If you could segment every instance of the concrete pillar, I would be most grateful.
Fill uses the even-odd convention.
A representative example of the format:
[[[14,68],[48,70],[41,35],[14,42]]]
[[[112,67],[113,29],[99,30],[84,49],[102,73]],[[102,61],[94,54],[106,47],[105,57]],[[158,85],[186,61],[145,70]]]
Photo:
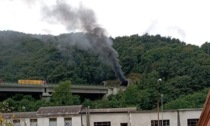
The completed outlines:
[[[112,87],[114,88],[109,88],[107,93],[105,94],[103,98],[105,98],[105,100],[108,96],[112,95],[115,95],[119,93],[120,92],[122,92],[126,90],[128,88],[124,87]]]
[[[42,95],[42,99],[44,99],[48,101],[51,99],[52,94],[50,94],[47,92],[43,92]]]

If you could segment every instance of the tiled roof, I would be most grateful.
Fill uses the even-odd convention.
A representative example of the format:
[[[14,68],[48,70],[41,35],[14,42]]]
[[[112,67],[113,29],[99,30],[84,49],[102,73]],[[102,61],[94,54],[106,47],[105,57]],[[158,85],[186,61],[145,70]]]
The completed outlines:
[[[36,118],[36,112],[16,112],[12,113],[3,113],[3,117],[6,118],[12,119],[19,118]]]
[[[43,107],[39,108],[37,112],[37,116],[51,116],[66,115],[78,115],[80,112],[82,108],[82,105],[75,105],[73,106],[59,106],[47,107]]]

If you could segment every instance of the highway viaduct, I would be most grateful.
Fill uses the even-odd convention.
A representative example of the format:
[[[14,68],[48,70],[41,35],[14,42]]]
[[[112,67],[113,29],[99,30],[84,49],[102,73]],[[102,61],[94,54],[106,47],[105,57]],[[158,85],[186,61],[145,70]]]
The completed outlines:
[[[59,85],[52,84],[34,85],[22,85],[15,83],[1,83],[0,86],[0,95],[19,94],[31,94],[40,95],[37,97],[51,97],[52,93],[55,90],[53,89]],[[102,86],[94,85],[71,85],[71,93],[74,95],[78,95],[84,99],[87,98],[92,99],[96,99],[106,97],[112,94],[117,94],[119,90],[121,90],[122,89],[112,87],[108,87],[101,85]],[[5,97],[7,97],[6,95]]]

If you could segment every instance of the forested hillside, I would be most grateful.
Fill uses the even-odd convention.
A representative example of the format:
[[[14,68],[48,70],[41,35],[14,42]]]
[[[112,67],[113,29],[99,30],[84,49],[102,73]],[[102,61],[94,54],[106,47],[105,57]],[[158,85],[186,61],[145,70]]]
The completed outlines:
[[[137,106],[141,109],[155,109],[157,98],[157,81],[160,77],[161,79],[159,91],[164,95],[164,104],[169,103],[178,98],[186,97],[196,92],[202,92],[202,99],[196,103],[198,106],[193,107],[199,107],[203,104],[207,90],[210,85],[210,63],[209,50],[210,44],[206,42],[200,47],[194,45],[186,44],[176,39],[168,37],[162,37],[159,35],[151,35],[145,34],[141,36],[136,35],[111,38],[113,41],[113,47],[117,50],[122,68],[126,77],[134,76],[131,77],[133,84],[130,85],[126,91],[115,96],[111,96],[106,100],[91,102],[85,99],[84,104],[95,108],[104,107],[114,107]],[[88,45],[78,45],[75,43],[83,37],[83,33],[75,33],[65,34],[58,36],[53,36],[31,35],[9,31],[0,31],[0,76],[4,81],[17,82],[18,79],[41,79],[45,80],[49,83],[57,83],[61,81],[69,80],[74,84],[91,84],[89,83],[99,84],[103,81],[110,80],[117,80],[117,79],[111,67],[106,63],[106,59],[102,59],[92,51],[88,50]],[[76,36],[77,41],[73,41]],[[69,39],[69,43],[65,42]],[[168,108],[175,108],[169,106]]]
[[[38,35],[34,36],[10,31],[8,32],[0,32],[0,76],[4,81],[8,81],[17,82],[18,79],[41,79],[45,80],[49,83],[57,83],[61,81],[68,80],[75,84],[94,83],[100,83],[105,80],[110,79],[115,79],[114,74],[110,67],[104,64],[93,52],[89,51],[83,51],[82,49],[78,48],[76,44],[73,46],[66,44],[64,40],[70,36],[69,40],[71,40],[71,36],[75,37],[79,34],[70,34],[53,37],[51,36],[40,36]],[[68,42],[71,43],[71,41]]]

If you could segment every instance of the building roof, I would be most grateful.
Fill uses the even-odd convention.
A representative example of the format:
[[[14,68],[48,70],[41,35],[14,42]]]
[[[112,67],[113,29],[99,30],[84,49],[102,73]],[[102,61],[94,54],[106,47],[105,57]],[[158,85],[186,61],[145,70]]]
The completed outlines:
[[[97,109],[90,109],[89,112],[92,113],[119,113],[130,112],[137,111],[137,108],[135,107],[129,107],[127,108],[111,108]],[[87,110],[84,110],[81,112],[85,112]]]
[[[135,107],[128,107],[126,108],[110,108],[94,109],[90,109],[89,112],[92,113],[125,113],[129,112],[136,113],[153,113],[158,111],[156,110],[137,110],[137,108]],[[200,111],[203,109],[201,108],[191,108],[187,109],[178,109],[168,110],[164,110],[164,112],[175,112],[180,111],[178,112],[191,111]],[[84,109],[80,112],[82,113],[86,113],[87,111],[87,109]]]
[[[75,105],[73,106],[59,106],[47,107],[43,107],[39,108],[37,112],[37,116],[52,116],[67,115],[77,115],[81,112],[82,108],[82,105]]]
[[[197,126],[209,126],[210,124],[210,89],[206,98],[206,100],[204,104],[204,105],[200,118]]]
[[[7,119],[11,119],[20,118],[36,118],[36,112],[16,112],[12,113],[3,113],[3,117]]]
[[[135,113],[153,113],[157,111],[155,110],[143,110],[137,111],[137,109],[136,107],[118,108],[112,108],[94,109],[89,109],[87,112],[87,109],[83,109],[85,108],[81,105],[74,105],[72,106],[58,106],[44,107],[40,107],[37,112],[21,112],[7,113],[3,113],[4,118],[11,118],[9,119],[16,118],[29,118],[46,117],[50,117],[67,116],[71,116],[78,115],[84,113],[89,112],[93,114],[102,113],[126,113],[130,112]],[[164,110],[164,112],[168,112],[187,111],[201,111],[201,108],[198,108],[194,109],[188,109]],[[207,106],[210,106],[210,98],[209,99],[209,105]],[[210,97],[210,93],[209,92],[209,97]],[[209,112],[210,114],[210,109]]]

